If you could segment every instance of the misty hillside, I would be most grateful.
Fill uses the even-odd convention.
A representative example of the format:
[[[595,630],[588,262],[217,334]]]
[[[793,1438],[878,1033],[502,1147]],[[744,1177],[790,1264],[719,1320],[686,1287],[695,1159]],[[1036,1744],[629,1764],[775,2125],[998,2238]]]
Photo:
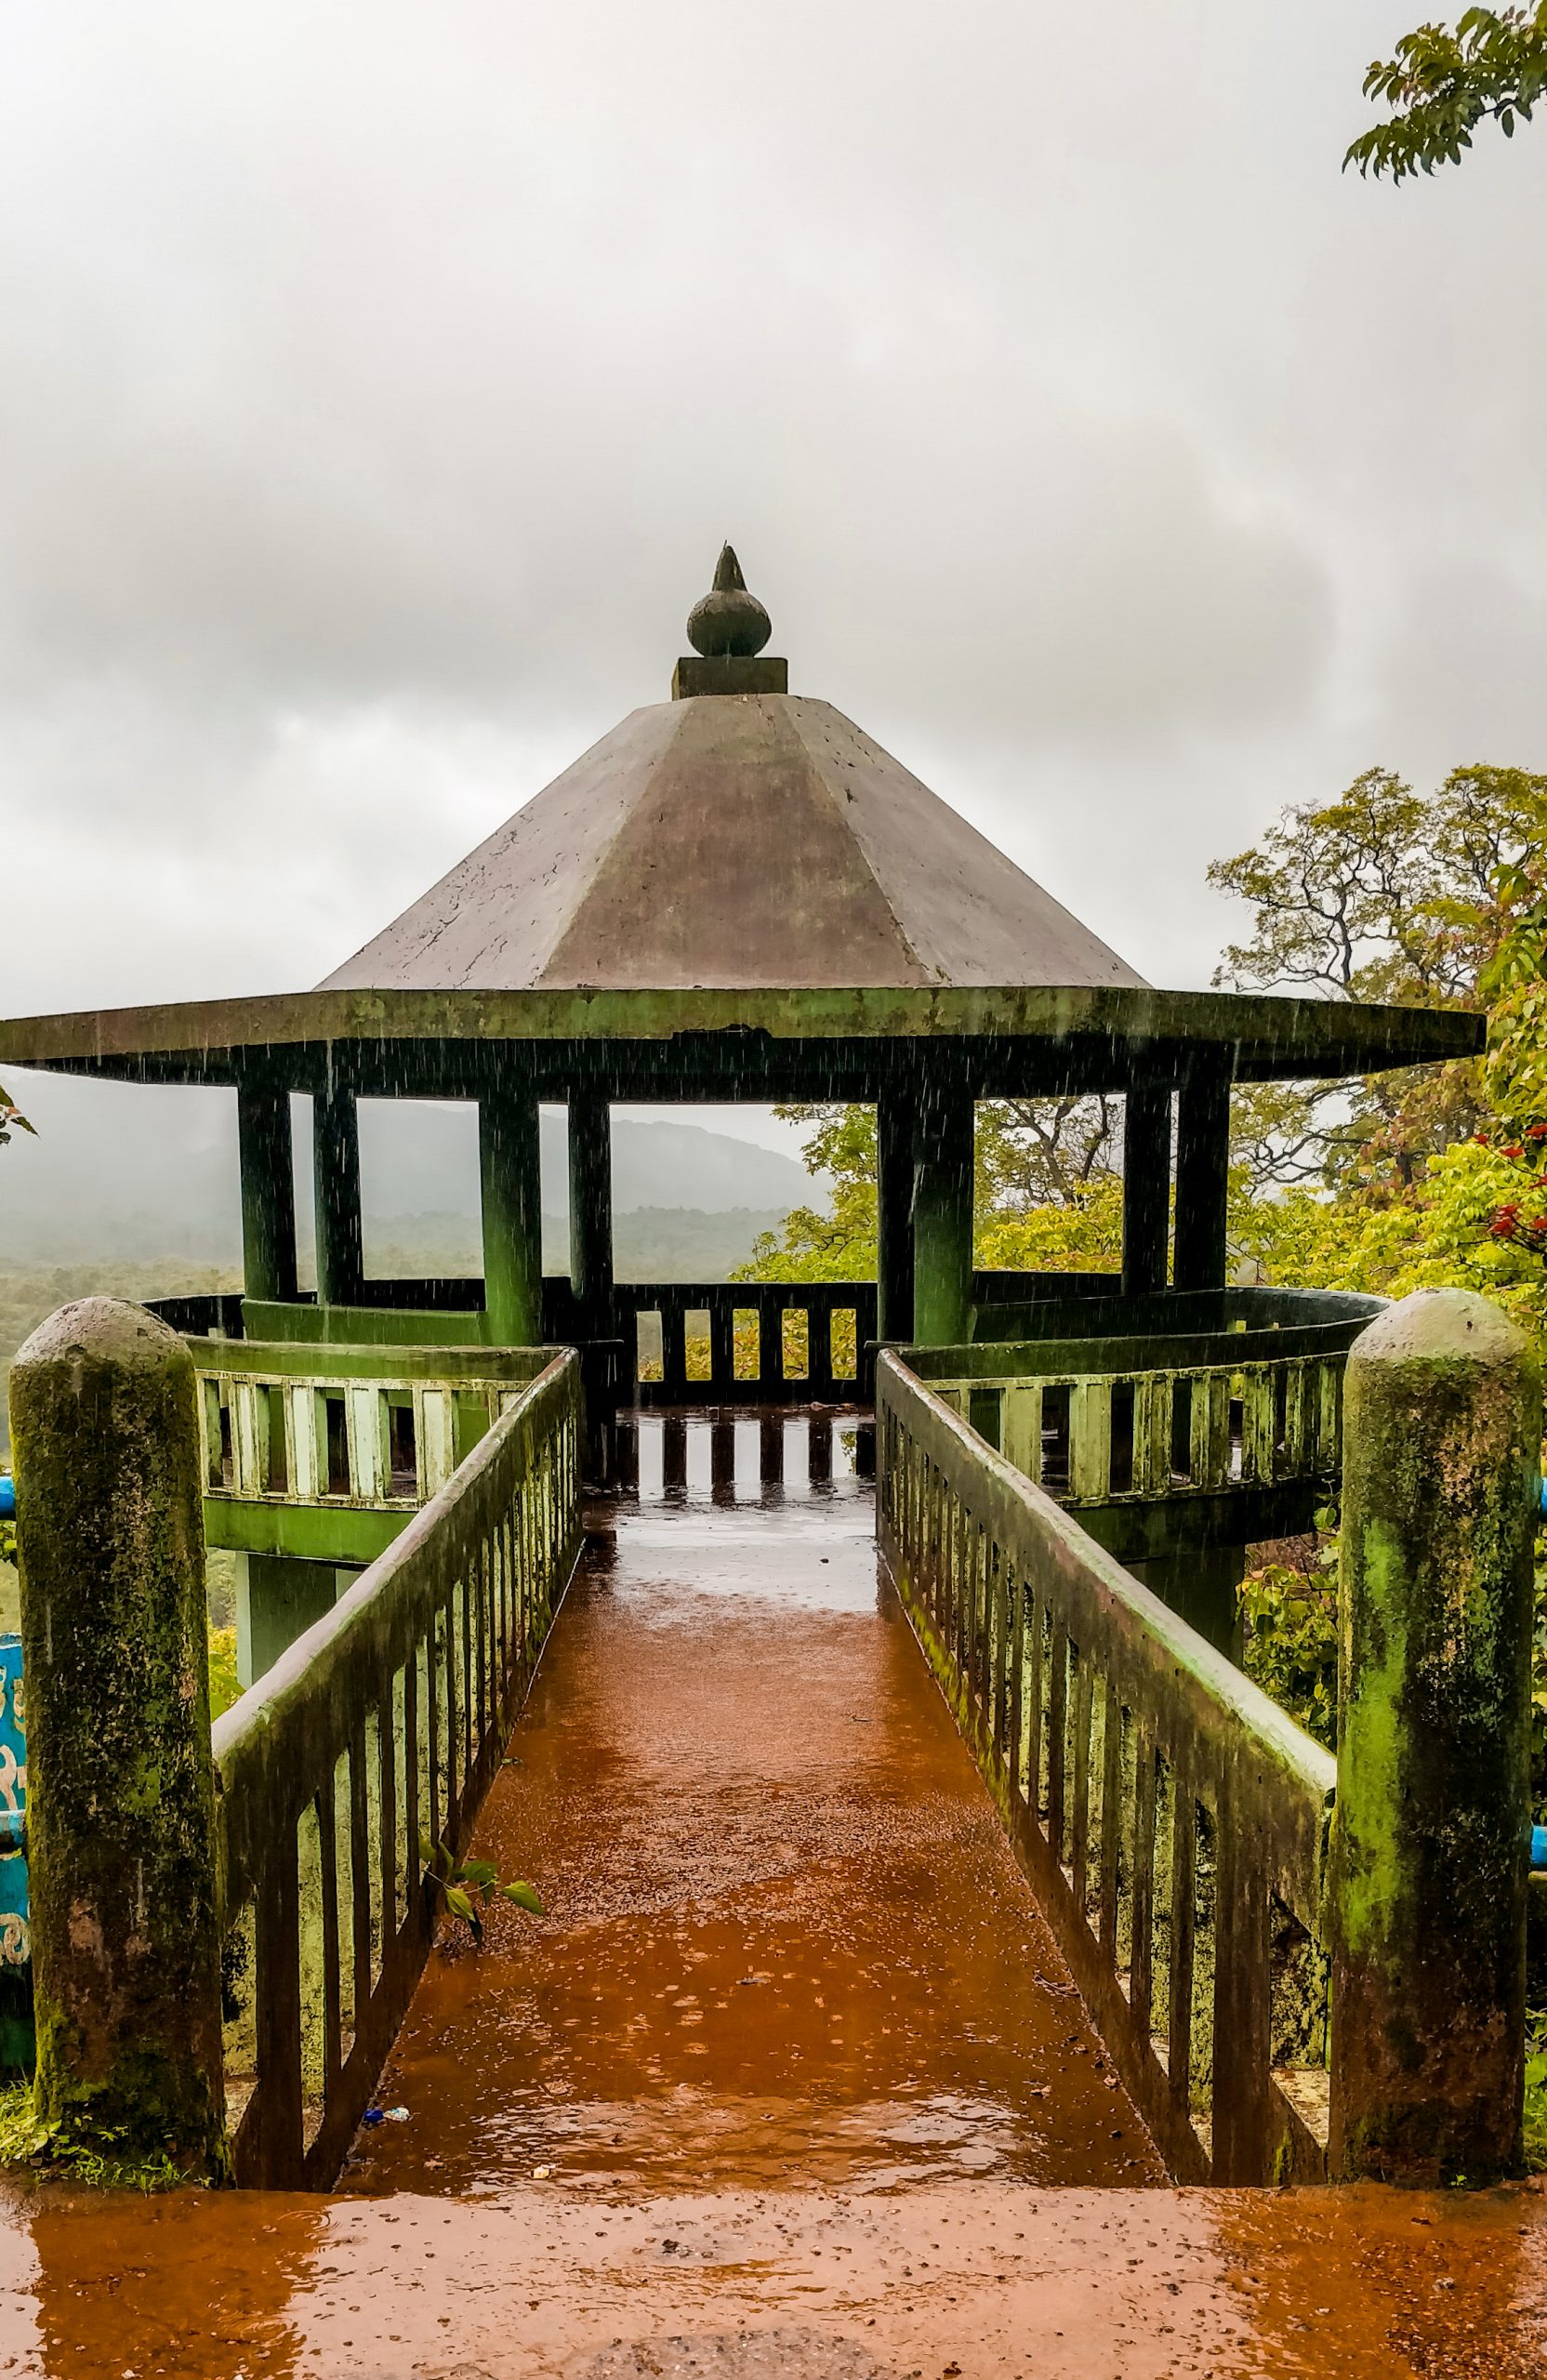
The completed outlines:
[[[38,1138],[17,1137],[0,1155],[0,1265],[57,1265],[181,1255],[198,1264],[234,1265],[241,1254],[233,1094],[71,1082],[33,1075],[11,1085],[37,1127]],[[653,1266],[663,1230],[688,1271],[712,1275],[741,1260],[754,1236],[795,1204],[811,1202],[814,1186],[794,1157],[694,1123],[618,1117],[612,1130],[620,1269],[636,1270],[636,1258]],[[478,1269],[478,1179],[476,1113],[464,1104],[363,1102],[359,1110],[367,1268],[386,1272],[388,1250],[444,1249],[446,1270]],[[541,1119],[545,1236],[549,1269],[562,1268],[567,1235],[566,1136],[563,1112],[545,1109]],[[311,1241],[309,1102],[295,1102],[298,1231],[305,1259]],[[687,1261],[694,1227],[681,1219],[686,1210],[725,1222],[699,1228],[703,1263]],[[676,1218],[641,1232],[627,1229],[627,1218],[652,1212]]]

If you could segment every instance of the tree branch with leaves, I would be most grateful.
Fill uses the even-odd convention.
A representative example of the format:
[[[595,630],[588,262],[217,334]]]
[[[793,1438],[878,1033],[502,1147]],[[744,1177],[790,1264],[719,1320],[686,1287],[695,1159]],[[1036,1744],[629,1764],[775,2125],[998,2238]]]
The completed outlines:
[[[0,1084],[0,1147],[7,1144],[14,1130],[20,1130],[35,1137],[35,1129],[11,1100],[4,1086]]]
[[[1547,0],[1533,7],[1470,7],[1452,27],[1427,23],[1398,40],[1392,59],[1372,61],[1364,79],[1364,95],[1392,108],[1388,120],[1368,128],[1351,144],[1343,161],[1365,176],[1389,175],[1395,183],[1440,165],[1459,163],[1479,124],[1492,120],[1508,139],[1519,121],[1529,121],[1547,84]]]

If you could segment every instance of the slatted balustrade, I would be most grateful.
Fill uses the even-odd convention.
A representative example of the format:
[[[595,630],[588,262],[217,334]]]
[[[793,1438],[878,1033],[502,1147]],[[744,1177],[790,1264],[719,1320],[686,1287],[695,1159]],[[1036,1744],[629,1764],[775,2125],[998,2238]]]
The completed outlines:
[[[616,1284],[607,1328],[624,1355],[623,1401],[654,1406],[695,1403],[870,1403],[879,1295],[873,1282]],[[263,1355],[307,1345],[317,1362],[336,1362],[346,1345],[373,1359],[410,1346],[449,1373],[459,1362],[472,1390],[480,1365],[492,1373],[524,1352],[483,1347],[483,1283],[476,1279],[368,1282],[366,1304],[322,1309],[304,1298],[285,1305],[226,1297],[162,1301],[152,1309],[193,1339],[196,1361],[221,1378],[243,1372],[245,1328],[263,1336]],[[567,1281],[551,1276],[544,1284],[544,1326],[550,1343],[582,1343],[587,1334]],[[374,1428],[367,1419],[359,1470],[362,1481],[372,1477]],[[251,1475],[261,1473],[261,1441],[255,1434]],[[265,1376],[249,1361],[245,1369],[260,1385]]]
[[[719,1283],[694,1285],[619,1285],[615,1291],[614,1332],[624,1343],[635,1402],[643,1407],[707,1403],[868,1403],[872,1391],[878,1295],[875,1283]]]
[[[226,2075],[238,2182],[272,2188],[329,2186],[369,2098],[428,1954],[436,1912],[420,1868],[420,1837],[463,1849],[578,1553],[580,1393],[577,1357],[566,1351],[509,1399],[479,1445],[352,1588],[215,1726],[220,1882],[226,1944]]]
[[[1114,1519],[1122,1509],[1233,1499],[1250,1513],[1251,1537],[1279,1536],[1308,1526],[1314,1506],[1335,1484],[1341,1462],[1342,1375],[1349,1347],[1384,1301],[1348,1293],[1235,1289],[1158,1294],[1133,1300],[1091,1294],[979,1307],[973,1344],[905,1350],[908,1366],[1021,1472],[1066,1505]],[[1091,1519],[1104,1541],[1123,1550]],[[1001,1294],[1008,1276],[991,1279]]]
[[[311,1350],[239,1341],[212,1343],[192,1342],[200,1384],[201,1461],[206,1500],[308,1505],[348,1505],[409,1514],[436,1493],[483,1434],[522,1397],[532,1375],[550,1359],[547,1349],[495,1354],[471,1349],[324,1348]]]
[[[1179,1369],[1124,1370],[1098,1376],[1074,1370],[1022,1380],[931,1379],[931,1389],[1031,1480],[1071,1507],[1131,1499],[1152,1501],[1301,1481],[1331,1483],[1341,1459],[1342,1354]]]
[[[1253,2184],[1325,2174],[1328,2008],[1320,1914],[1336,1763],[1266,1697],[1083,1533],[1079,1527],[890,1352],[877,1369],[879,1521],[882,1549],[914,1625],[1001,1808],[1040,1901],[1122,2076],[1178,2179]]]

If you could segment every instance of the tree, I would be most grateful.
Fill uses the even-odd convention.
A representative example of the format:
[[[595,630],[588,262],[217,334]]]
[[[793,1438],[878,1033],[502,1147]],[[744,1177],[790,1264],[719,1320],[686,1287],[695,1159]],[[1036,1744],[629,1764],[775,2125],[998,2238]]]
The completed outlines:
[[[1432,1157],[1422,1180],[1405,1199],[1378,1206],[1337,1199],[1300,1187],[1257,1202],[1236,1221],[1242,1241],[1272,1285],[1354,1290],[1397,1298],[1421,1287],[1472,1288],[1499,1302],[1539,1341],[1547,1326],[1547,1286],[1540,1259],[1492,1229],[1501,1207],[1523,1197],[1522,1157],[1484,1135],[1460,1143]]]
[[[976,1113],[974,1173],[978,1262],[1009,1269],[1101,1269],[1120,1263],[1119,1102],[1105,1096],[1073,1096],[979,1104]],[[791,1104],[777,1109],[783,1118],[813,1127],[801,1153],[809,1173],[833,1181],[832,1212],[803,1206],[787,1215],[779,1232],[761,1235],[737,1277],[770,1281],[871,1279],[877,1272],[876,1111],[873,1107]]]
[[[1547,0],[1531,7],[1469,7],[1452,27],[1426,23],[1398,41],[1392,60],[1372,61],[1364,79],[1364,94],[1394,109],[1391,118],[1368,129],[1349,146],[1343,165],[1356,165],[1362,176],[1390,174],[1395,182],[1444,163],[1459,163],[1478,124],[1489,117],[1511,138],[1517,119],[1529,120],[1547,82]]]
[[[759,1235],[747,1263],[736,1270],[732,1278],[770,1281],[864,1280],[876,1277],[878,1247],[876,1110],[870,1106],[831,1106],[788,1104],[774,1111],[787,1120],[809,1124],[814,1128],[801,1149],[806,1170],[814,1177],[826,1174],[834,1183],[831,1213],[804,1206],[787,1214],[779,1232]]]
[[[1533,1128],[1547,1117],[1547,903],[1530,901],[1484,972],[1482,987],[1490,1003],[1487,1083],[1496,1111],[1519,1136],[1536,1138]],[[1520,897],[1529,900],[1537,888],[1532,869],[1520,870]]]
[[[1251,938],[1227,948],[1214,980],[1233,986],[1317,991],[1333,998],[1477,1009],[1485,1004],[1483,979],[1506,940],[1540,898],[1547,830],[1547,776],[1481,763],[1454,770],[1433,796],[1421,796],[1388,769],[1368,769],[1331,804],[1292,806],[1252,849],[1210,867],[1210,883],[1252,905]],[[1420,1178],[1430,1156],[1479,1130],[1489,1102],[1480,1062],[1388,1073],[1317,1089],[1267,1084],[1236,1092],[1235,1156],[1254,1190],[1314,1181],[1375,1201],[1404,1194]]]
[[[975,1138],[975,1203],[980,1216],[1011,1216],[1050,1207],[1079,1211],[1098,1184],[1117,1174],[1120,1152],[1121,1101],[1106,1094],[1065,1096],[984,1103],[977,1106]]]

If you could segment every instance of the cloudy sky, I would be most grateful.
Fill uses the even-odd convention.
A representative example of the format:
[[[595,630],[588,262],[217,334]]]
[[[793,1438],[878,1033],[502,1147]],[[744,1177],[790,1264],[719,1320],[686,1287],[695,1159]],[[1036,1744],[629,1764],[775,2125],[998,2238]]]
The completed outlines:
[[[771,610],[794,685],[847,709],[1157,982],[1202,984],[1233,921],[1201,877],[1289,800],[1329,795],[1374,760],[1424,782],[1473,758],[1547,766],[1545,126],[1484,143],[1464,168],[1396,192],[1339,174],[1366,62],[1421,12],[1415,0],[1170,0],[783,3],[780,7],[443,0],[438,6],[7,0],[0,36],[0,1012],[285,988],[315,982],[628,707],[665,695],[685,615],[727,535]]]

